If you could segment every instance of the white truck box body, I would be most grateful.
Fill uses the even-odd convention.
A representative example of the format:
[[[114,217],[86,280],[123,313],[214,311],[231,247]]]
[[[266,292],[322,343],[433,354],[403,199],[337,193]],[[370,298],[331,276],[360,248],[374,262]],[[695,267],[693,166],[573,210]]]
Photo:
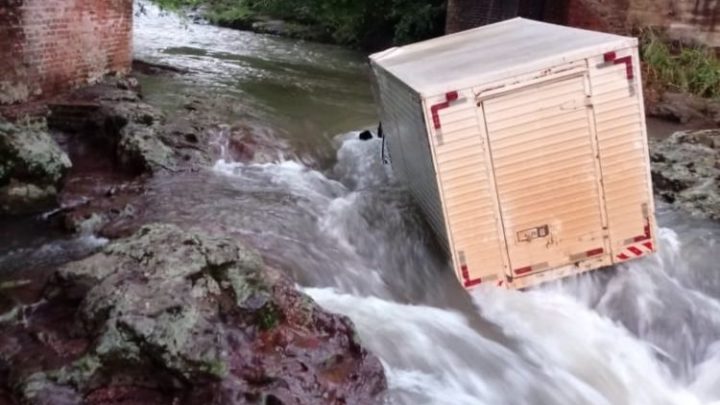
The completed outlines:
[[[374,86],[394,175],[406,184],[450,255],[457,277],[467,289],[487,282],[508,288],[521,288],[641,257],[655,251],[655,220],[637,42],[634,38],[576,29],[519,18],[371,55]]]

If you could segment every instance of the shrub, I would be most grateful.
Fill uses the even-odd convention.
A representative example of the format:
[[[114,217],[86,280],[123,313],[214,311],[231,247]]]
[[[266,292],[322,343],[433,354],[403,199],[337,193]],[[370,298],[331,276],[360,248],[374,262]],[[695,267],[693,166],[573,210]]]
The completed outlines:
[[[366,47],[383,46],[393,44],[402,44],[442,34],[444,27],[444,0],[153,0],[162,7],[172,9],[203,4],[208,6],[209,12],[207,17],[211,20],[247,19],[251,13],[265,14],[270,16],[320,27],[325,31],[339,44]]]
[[[643,62],[647,64],[647,74],[651,75],[650,81],[661,83],[667,87],[705,97],[716,98],[720,97],[720,60],[712,49],[699,45],[690,45],[668,42],[663,36],[652,30],[647,30],[643,32],[641,41]]]

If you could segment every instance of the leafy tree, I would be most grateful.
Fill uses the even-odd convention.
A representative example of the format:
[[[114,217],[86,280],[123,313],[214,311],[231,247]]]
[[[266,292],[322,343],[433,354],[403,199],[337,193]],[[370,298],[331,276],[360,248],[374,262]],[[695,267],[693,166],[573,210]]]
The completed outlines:
[[[337,43],[354,46],[371,47],[379,47],[395,44],[401,44],[442,34],[444,26],[445,0],[153,0],[160,5],[169,8],[203,4],[211,8],[249,10],[261,14],[317,26],[325,30]]]

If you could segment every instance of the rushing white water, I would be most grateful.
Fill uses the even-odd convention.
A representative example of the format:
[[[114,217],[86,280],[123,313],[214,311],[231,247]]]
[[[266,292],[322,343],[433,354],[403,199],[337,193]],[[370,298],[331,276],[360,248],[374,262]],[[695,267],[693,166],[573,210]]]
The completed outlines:
[[[456,280],[407,193],[393,183],[380,159],[380,140],[361,142],[352,134],[337,139],[337,163],[332,170],[318,171],[292,161],[258,165],[219,161],[207,177],[164,179],[147,191],[157,219],[198,226],[217,227],[256,246],[271,264],[292,273],[305,291],[324,307],[352,318],[365,345],[382,359],[390,383],[390,404],[634,404],[720,404],[720,248],[720,227],[660,208],[660,253],[652,257],[521,293],[482,287],[467,295]],[[218,92],[237,86],[244,100],[269,111],[266,117],[286,115],[294,137],[314,136],[325,148],[332,149],[331,133],[349,122],[370,125],[372,104],[358,89],[368,87],[361,79],[356,58],[343,64],[343,56],[329,48],[203,26],[173,26],[174,19],[150,14],[137,20],[136,51],[143,58],[190,68],[194,73],[181,80]]]
[[[720,401],[720,302],[712,289],[699,289],[703,279],[692,273],[706,269],[687,266],[683,243],[696,243],[697,232],[717,237],[717,230],[711,225],[680,230],[660,228],[660,253],[653,257],[524,292],[507,291],[488,287],[476,289],[469,304],[462,301],[463,289],[445,283],[450,272],[439,255],[431,253],[424,233],[412,228],[414,212],[393,185],[379,159],[379,141],[344,140],[338,152],[338,162],[331,174],[337,181],[292,161],[258,166],[220,161],[214,170],[238,180],[259,169],[292,194],[304,197],[303,212],[312,212],[314,231],[304,230],[312,245],[333,246],[335,252],[327,256],[338,264],[323,288],[308,286],[304,290],[325,308],[347,315],[354,321],[365,344],[383,360],[391,387],[390,402],[403,404],[706,404]],[[702,247],[695,246],[694,254],[718,257],[711,242]],[[660,223],[678,221],[678,214],[661,209]],[[314,272],[314,266],[309,265],[300,271]]]

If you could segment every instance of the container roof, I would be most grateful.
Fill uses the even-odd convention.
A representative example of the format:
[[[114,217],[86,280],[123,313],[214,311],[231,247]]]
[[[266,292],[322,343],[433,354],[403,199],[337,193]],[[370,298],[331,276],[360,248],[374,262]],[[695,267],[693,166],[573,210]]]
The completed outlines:
[[[583,58],[608,51],[637,45],[637,40],[633,38],[557,25],[520,18],[501,22],[401,47],[396,47],[371,55],[371,60],[382,67],[420,93],[426,96],[438,95],[448,91],[474,86]]]

